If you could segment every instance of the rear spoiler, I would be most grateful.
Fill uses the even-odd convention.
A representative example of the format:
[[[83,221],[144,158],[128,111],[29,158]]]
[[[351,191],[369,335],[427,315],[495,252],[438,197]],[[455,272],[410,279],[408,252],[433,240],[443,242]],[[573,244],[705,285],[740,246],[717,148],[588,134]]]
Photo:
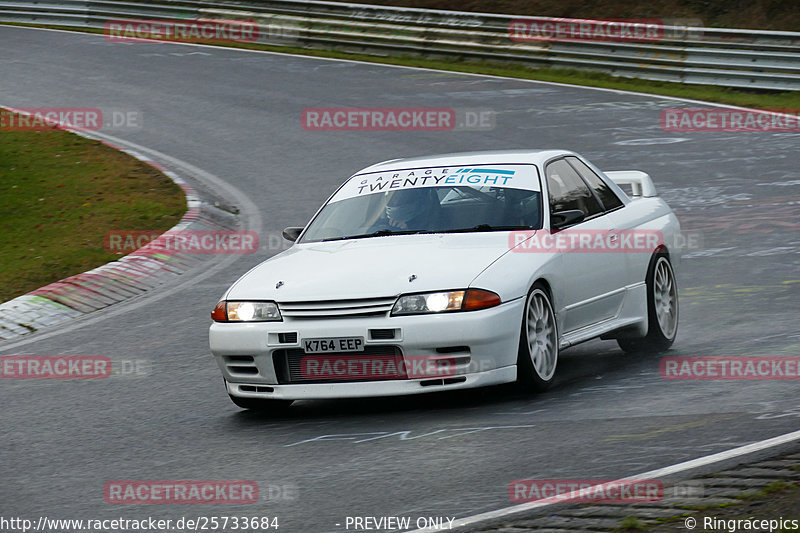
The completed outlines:
[[[630,171],[605,171],[606,176],[619,186],[630,185],[632,190],[632,196],[637,197],[654,197],[658,195],[652,180],[648,174],[640,171],[632,170]]]

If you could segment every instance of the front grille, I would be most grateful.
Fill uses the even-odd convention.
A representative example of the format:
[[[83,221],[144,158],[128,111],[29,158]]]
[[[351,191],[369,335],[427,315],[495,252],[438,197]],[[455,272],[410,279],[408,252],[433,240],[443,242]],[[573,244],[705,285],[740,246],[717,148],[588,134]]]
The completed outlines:
[[[369,329],[369,336],[371,340],[390,340],[395,338],[396,334],[395,329]]]
[[[315,301],[289,302],[277,302],[283,317],[299,319],[308,318],[345,318],[385,316],[391,309],[395,303],[396,297],[384,297],[380,298]]]
[[[318,354],[307,354],[299,348],[276,350],[273,354],[273,360],[279,384],[304,383],[323,383],[369,381],[407,379],[401,350],[398,346],[366,346],[364,352],[349,352]]]
[[[289,333],[278,333],[278,342],[282,344],[296,344],[298,341],[298,332],[291,332]]]

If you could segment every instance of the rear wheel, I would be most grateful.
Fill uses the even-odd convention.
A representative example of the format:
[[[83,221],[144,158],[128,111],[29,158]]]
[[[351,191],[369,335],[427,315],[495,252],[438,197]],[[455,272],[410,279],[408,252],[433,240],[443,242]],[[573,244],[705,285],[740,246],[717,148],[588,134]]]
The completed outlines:
[[[648,332],[643,338],[617,338],[618,345],[626,352],[652,352],[657,353],[665,351],[672,345],[677,334],[678,320],[678,291],[673,269],[666,253],[661,252],[654,255],[649,265],[646,278],[648,321]]]
[[[536,283],[529,292],[523,315],[518,356],[518,381],[527,388],[539,391],[543,391],[550,387],[553,381],[557,364],[558,354],[558,339],[556,319],[550,297],[542,283]]]

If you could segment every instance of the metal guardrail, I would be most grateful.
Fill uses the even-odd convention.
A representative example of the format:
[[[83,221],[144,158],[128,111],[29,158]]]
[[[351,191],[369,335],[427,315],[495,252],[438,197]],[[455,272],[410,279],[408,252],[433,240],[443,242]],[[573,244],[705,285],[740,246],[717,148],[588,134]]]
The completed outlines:
[[[258,42],[265,44],[341,50],[376,55],[409,55],[451,59],[484,60],[521,63],[530,65],[603,71],[618,76],[696,84],[779,90],[800,90],[800,32],[707,28],[674,23],[662,27],[663,33],[658,40],[621,42],[580,40],[568,41],[521,41],[513,39],[510,24],[516,19],[553,21],[545,18],[379,6],[319,1],[289,0],[162,0],[158,3],[114,0],[51,0],[28,2],[0,0],[0,20],[53,25],[103,28],[107,20],[132,19],[164,20],[173,19],[219,19],[256,21],[260,27]]]

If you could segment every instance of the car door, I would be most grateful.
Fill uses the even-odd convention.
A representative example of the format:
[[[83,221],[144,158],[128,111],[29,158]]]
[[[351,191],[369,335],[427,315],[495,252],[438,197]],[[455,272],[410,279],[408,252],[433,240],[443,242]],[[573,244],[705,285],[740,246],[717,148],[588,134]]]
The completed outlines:
[[[597,173],[583,161],[575,157],[567,157],[566,159],[581,176],[603,205],[607,216],[613,227],[621,232],[636,233],[637,228],[646,220],[639,216],[633,215],[631,211],[617,195]],[[624,262],[626,266],[626,276],[625,285],[629,287],[643,282],[651,254],[642,249],[635,248],[619,254],[624,257]]]
[[[545,169],[548,191],[551,231],[552,237],[566,246],[558,246],[565,282],[559,306],[562,317],[562,333],[566,334],[618,316],[623,301],[626,281],[626,267],[624,254],[611,251],[606,247],[598,247],[594,244],[606,236],[609,230],[614,230],[613,213],[607,213],[598,197],[582,178],[574,166],[563,157],[548,163]],[[581,210],[586,215],[582,221],[561,229],[553,227],[553,214],[569,210]]]

